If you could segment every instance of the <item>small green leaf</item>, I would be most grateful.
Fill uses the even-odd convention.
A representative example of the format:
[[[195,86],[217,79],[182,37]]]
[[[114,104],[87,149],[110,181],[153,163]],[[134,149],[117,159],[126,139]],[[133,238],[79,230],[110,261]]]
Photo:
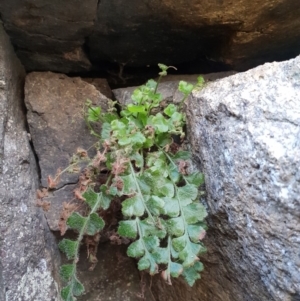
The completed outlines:
[[[171,198],[174,196],[174,184],[170,181],[166,179],[162,179],[161,181],[156,181],[156,185],[154,191],[155,194],[168,197]]]
[[[165,197],[163,199],[165,203],[164,208],[164,214],[169,216],[170,217],[178,217],[180,212],[179,207],[178,200],[173,198],[169,198]]]
[[[73,259],[77,254],[78,243],[77,241],[73,241],[68,239],[63,239],[58,245],[59,249],[64,253],[65,253],[68,259]]]
[[[92,209],[97,205],[98,201],[98,197],[99,197],[98,193],[96,193],[93,189],[89,187],[83,194],[82,196],[85,198],[86,202],[90,207]],[[95,208],[96,210],[99,208]],[[100,204],[99,205],[100,207]]]
[[[138,268],[141,272],[141,270],[145,270],[149,268],[150,266],[150,262],[147,258],[147,256],[146,258],[145,256],[141,258],[138,262]]]
[[[137,225],[136,220],[128,220],[126,221],[120,221],[119,223],[118,234],[124,237],[135,239],[137,236]]]
[[[180,264],[175,262],[171,262],[169,267],[171,276],[175,278],[179,277],[183,272],[183,266]]]
[[[158,133],[164,133],[168,131],[168,123],[164,116],[160,113],[159,113],[154,116],[151,115],[148,119],[148,125],[149,125],[153,126]]]
[[[138,152],[134,152],[130,157],[131,160],[134,161],[135,161],[135,166],[139,168],[142,168],[144,165],[144,157]]]
[[[130,112],[135,113],[144,113],[145,111],[145,106],[140,105],[136,105],[130,104],[127,106],[127,110]]]
[[[88,110],[88,121],[95,122],[100,120],[101,114],[101,107],[89,107]]]
[[[77,300],[73,297],[72,286],[70,283],[69,285],[68,285],[63,288],[62,288],[61,292],[61,296],[64,301],[75,301]]]
[[[101,133],[101,139],[104,140],[109,140],[110,138],[111,128],[110,123],[105,122],[102,124]]]
[[[200,221],[200,222],[204,220],[207,215],[207,212],[204,206],[200,203],[192,203],[187,206],[183,207],[183,212],[185,219],[188,224],[194,224]]]
[[[120,117],[117,114],[109,112],[105,113],[102,116],[103,121],[108,124],[109,124],[114,120],[118,119]]]
[[[142,199],[137,195],[123,201],[122,206],[122,213],[125,214],[123,215],[128,217],[137,216],[141,216],[144,214],[145,210]]]
[[[191,159],[191,153],[188,151],[178,151],[173,157],[174,160],[187,160]]]
[[[204,76],[200,76],[198,77],[197,78],[197,85],[199,86],[203,86],[205,82],[204,78],[202,77]]]
[[[178,170],[177,166],[175,166],[172,164],[171,163],[168,167],[169,176],[172,181],[172,182],[176,183],[181,179],[181,175]]]
[[[127,129],[128,127],[126,123],[125,125],[125,120],[122,121],[118,120],[113,120],[111,123],[111,127],[113,135],[113,137],[117,138],[118,139],[122,139],[120,138],[126,137],[127,133]]]
[[[146,86],[152,90],[155,90],[157,85],[157,82],[155,80],[151,79],[147,81]]]
[[[172,138],[170,134],[171,133],[161,133],[157,135],[156,134],[155,142],[158,146],[163,147],[164,147],[168,144],[171,144],[172,142]]]
[[[185,206],[191,203],[192,203],[192,201],[196,199],[198,195],[198,190],[196,186],[194,185],[188,184],[186,185],[178,188],[178,197],[182,206]]]
[[[102,184],[100,188],[101,193],[98,193],[98,200],[97,200],[99,203],[101,208],[102,208],[105,210],[107,210],[110,206],[111,201],[112,197],[113,196],[117,195],[118,190],[117,189],[115,186],[110,186],[109,189],[106,185]]]
[[[60,275],[63,281],[69,281],[72,276],[73,278],[73,276],[75,272],[76,267],[75,264],[64,264],[66,265],[62,265],[60,269]]]
[[[120,176],[120,177],[123,182],[123,186],[121,194],[124,195],[130,195],[134,193],[135,192],[137,188],[136,187],[134,178],[132,174],[128,174],[130,175]]]
[[[104,228],[105,224],[104,220],[95,213],[93,213],[89,215],[89,219],[87,224],[86,231],[87,234],[92,236],[99,232]]]
[[[158,237],[154,236],[146,236],[148,237],[144,237],[143,240],[147,249],[149,252],[153,252],[159,245],[160,241],[159,241]]]
[[[144,255],[145,251],[144,245],[142,240],[140,237],[140,239],[130,244],[130,245],[127,250],[127,255],[134,258],[138,258]]]
[[[174,112],[172,116],[171,117],[171,121],[179,126],[181,121],[183,120],[183,116],[184,116],[183,114],[178,112]]]
[[[205,237],[206,231],[203,227],[203,224],[195,224],[193,225],[188,225],[188,227],[187,228],[190,239],[195,243],[197,243]]]
[[[204,184],[204,174],[199,172],[195,172],[187,176],[185,176],[186,181],[190,184],[192,184],[198,187],[203,184]]]
[[[188,83],[184,81],[180,81],[179,84],[178,90],[184,94],[187,95],[191,93],[194,87],[193,85]]]
[[[146,140],[145,136],[140,132],[137,132],[135,133],[130,136],[131,142],[132,143],[140,146],[143,145],[143,144]]]
[[[190,246],[190,244],[187,244],[185,248],[180,252],[179,253],[179,258],[184,262],[182,263],[183,267],[188,267],[192,266],[195,262],[199,260],[199,259],[196,254],[195,254]]]
[[[164,112],[167,116],[171,117],[176,111],[177,113],[177,106],[173,104],[169,104],[164,110]]]
[[[179,258],[179,252],[177,252],[174,248],[172,244],[171,243],[170,249],[171,247],[171,254],[172,258],[177,259]]]
[[[177,252],[181,252],[185,247],[187,242],[186,240],[186,236],[184,235],[176,238],[174,238],[172,240],[172,244],[174,248]]]
[[[136,176],[137,181],[141,191],[143,195],[150,195],[151,188],[150,187],[147,182],[143,176],[143,175],[141,176]]]
[[[167,66],[163,64],[159,63],[158,66],[162,71],[167,71],[168,70],[168,66]]]
[[[153,253],[153,258],[154,256],[155,260],[158,264],[167,264],[169,260],[169,253],[168,248],[165,248],[157,247]]]
[[[149,200],[147,203],[147,205],[149,209],[153,214],[158,215],[159,215],[164,212],[163,208],[164,208],[165,203],[163,199],[157,196],[153,195]]]
[[[80,215],[79,213],[75,212],[68,218],[67,223],[67,225],[72,229],[79,231],[83,228],[84,224],[85,224],[86,218]]]
[[[163,224],[158,225],[154,225],[151,219],[148,218],[139,222],[143,236],[144,237],[150,236],[154,235],[161,239],[163,239],[166,235],[166,229],[165,229]]]
[[[204,270],[203,265],[201,262],[196,262],[193,266],[186,268],[184,268],[183,274],[182,274],[187,283],[191,286],[193,286],[196,280],[201,278],[200,276],[200,272]]]
[[[178,237],[183,235],[185,230],[184,222],[181,216],[180,217],[172,218],[166,221],[168,231],[170,234]]]
[[[150,253],[147,252],[139,261],[138,264],[138,269],[141,270],[149,269],[150,276],[151,275],[153,275],[157,273],[158,271],[158,265],[157,265],[155,260]]]
[[[132,143],[132,139],[129,135],[129,137],[124,136],[126,137],[123,137],[118,140],[118,144],[121,146],[123,146],[128,145]]]
[[[73,293],[75,296],[79,296],[83,294],[84,290],[84,287],[82,283],[76,278],[75,277],[73,284]]]

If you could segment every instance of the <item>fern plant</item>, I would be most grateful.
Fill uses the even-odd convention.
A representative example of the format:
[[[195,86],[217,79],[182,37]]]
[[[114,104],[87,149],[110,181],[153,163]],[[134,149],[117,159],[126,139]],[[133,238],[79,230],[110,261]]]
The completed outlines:
[[[117,200],[121,201],[121,208],[123,219],[119,221],[117,234],[132,241],[127,250],[128,256],[136,258],[139,271],[147,270],[152,275],[159,273],[171,285],[171,278],[182,276],[191,287],[198,278],[203,268],[198,256],[207,250],[202,242],[206,232],[205,218],[207,214],[205,208],[199,201],[199,186],[204,183],[204,175],[198,172],[191,172],[191,153],[182,149],[173,139],[183,141],[185,134],[183,129],[186,117],[180,105],[170,104],[160,110],[153,110],[161,105],[162,96],[157,91],[158,83],[161,77],[166,75],[169,67],[159,64],[161,70],[158,82],[151,80],[133,92],[132,101],[117,114],[113,101],[107,112],[102,112],[101,107],[95,107],[88,103],[85,117],[92,134],[99,137],[101,146],[85,172],[85,182],[76,192],[76,197],[86,204],[88,213],[84,215],[74,211],[66,221],[67,227],[79,232],[77,240],[63,239],[59,244],[60,250],[65,253],[71,263],[62,266],[60,273],[66,284],[60,293],[64,301],[73,301],[84,292],[84,288],[76,275],[76,265],[79,259],[79,248],[85,236],[93,237],[104,228],[105,222],[100,213],[107,209]],[[183,102],[195,87],[181,80],[178,88],[183,94]],[[98,122],[102,123],[101,133],[97,133],[93,125]],[[99,174],[105,175],[106,179],[105,183],[99,183]],[[203,78],[199,76],[197,87],[203,86]]]

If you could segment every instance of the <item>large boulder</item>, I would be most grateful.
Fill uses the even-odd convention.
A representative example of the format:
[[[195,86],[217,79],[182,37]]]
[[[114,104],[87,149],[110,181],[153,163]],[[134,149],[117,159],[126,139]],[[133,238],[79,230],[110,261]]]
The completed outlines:
[[[300,7],[297,1],[283,0],[266,0],[263,4],[256,1],[243,0],[234,2],[230,0],[219,1],[203,0],[190,0],[187,6],[186,1],[170,0],[154,0],[150,1],[130,0],[95,0],[77,1],[67,0],[63,1],[55,0],[50,2],[46,0],[16,0],[12,1],[0,0],[0,13],[6,29],[11,37],[18,54],[27,70],[50,70],[64,73],[77,72],[86,72],[92,69],[107,69],[106,63],[115,63],[121,65],[119,76],[123,81],[122,66],[144,67],[162,62],[169,64],[189,63],[200,68],[204,60],[210,64],[223,63],[241,71],[267,61],[287,59],[298,54],[300,49]]]
[[[96,149],[95,144],[100,139],[92,136],[83,116],[83,111],[86,100],[89,99],[93,105],[101,106],[105,111],[107,107],[108,98],[101,93],[111,96],[106,80],[100,79],[82,79],[78,77],[72,78],[65,75],[48,72],[33,72],[26,76],[25,91],[25,102],[27,109],[27,117],[33,145],[38,158],[41,178],[41,186],[44,188],[48,186],[47,179],[49,175],[55,176],[58,168],[64,169],[69,166],[69,162],[75,153],[78,147],[87,151],[91,158]],[[126,256],[124,246],[111,246],[107,240],[113,235],[106,231],[102,235],[97,256],[99,260],[98,264],[91,271],[85,246],[80,253],[80,260],[78,266],[78,275],[85,287],[86,293],[79,299],[85,301],[111,300],[122,301],[138,301],[145,295],[148,301],[154,300],[150,293],[149,289],[143,287],[140,283],[140,276],[134,261]],[[50,208],[45,214],[51,230],[55,231],[62,230],[59,226],[60,213],[62,212],[64,202],[75,203],[74,192],[77,186],[80,170],[72,170],[72,172],[66,172],[61,175],[60,180],[56,188],[49,191],[42,201],[50,203]],[[82,205],[82,201],[77,200],[78,206]],[[89,162],[86,162],[80,167],[84,168]]]
[[[264,300],[293,301],[300,299],[300,176],[299,168],[300,164],[300,55],[295,59],[279,63],[266,64],[249,71],[231,76],[208,84],[202,91],[194,92],[188,103],[189,129],[192,149],[206,177],[207,203],[210,215],[209,221],[210,229],[208,234],[209,248],[215,254],[216,278],[220,281],[218,287],[208,281],[203,273],[203,280],[215,294],[214,298],[200,300],[243,300],[260,301]],[[221,299],[217,297],[223,287],[223,293],[229,297]],[[225,288],[222,284],[222,278],[227,284]]]
[[[23,105],[23,89],[25,74],[24,70],[14,53],[13,49],[0,23],[0,232],[0,299],[8,301],[30,301],[34,300],[45,301],[58,301],[58,282],[56,281],[59,255],[54,239],[49,229],[41,209],[36,206],[36,190],[38,186],[38,173],[34,155],[31,149],[26,128],[26,120]]]
[[[34,148],[39,161],[41,179],[41,186],[45,189],[48,185],[48,176],[54,178],[60,168],[61,171],[69,167],[71,161],[78,148],[88,150],[90,157],[95,153],[95,149],[94,144],[99,140],[90,134],[90,130],[86,124],[83,113],[85,104],[88,99],[95,105],[101,106],[105,111],[108,99],[93,85],[78,77],[72,78],[62,74],[58,74],[50,72],[33,72],[26,76],[25,91],[25,102],[27,109],[27,119]],[[75,170],[71,168],[62,174],[55,190],[49,191],[48,195],[44,200],[51,203],[50,208],[46,213],[47,221],[52,231],[58,231],[58,223],[64,202],[71,202],[74,198],[74,190],[77,184],[80,170]],[[107,86],[103,80],[99,88],[99,79],[98,82],[98,89],[103,90],[107,92]]]

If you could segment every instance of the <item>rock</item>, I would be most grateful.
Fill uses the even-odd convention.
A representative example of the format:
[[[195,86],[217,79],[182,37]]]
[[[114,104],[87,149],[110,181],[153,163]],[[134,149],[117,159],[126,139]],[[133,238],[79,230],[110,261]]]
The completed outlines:
[[[96,89],[105,96],[110,99],[112,99],[113,96],[112,91],[106,79],[102,78],[82,78],[82,80],[87,82],[95,86]]]
[[[158,90],[161,94],[163,98],[163,102],[171,103],[171,102],[175,103],[179,103],[183,98],[183,94],[178,91],[178,85],[180,80],[184,80],[188,82],[193,84],[197,83],[197,77],[200,75],[168,75],[162,78],[159,85]],[[113,90],[113,94],[116,100],[123,106],[128,104],[132,102],[131,98],[132,92],[138,87],[129,87],[127,88],[119,88]],[[219,73],[214,73],[202,75],[206,83],[207,82],[214,81],[221,78],[226,77],[235,73],[236,72],[217,72]]]
[[[49,175],[54,177],[58,169],[63,170],[68,167],[72,157],[76,152],[77,148],[89,149],[89,156],[95,155],[95,148],[92,146],[99,140],[91,135],[83,117],[83,111],[86,100],[90,99],[94,105],[100,105],[105,111],[108,99],[97,90],[94,85],[88,83],[79,78],[70,78],[65,75],[48,72],[33,72],[26,77],[25,92],[25,101],[28,111],[27,118],[35,151],[38,157],[41,174],[41,183],[42,187],[48,187],[47,180]],[[63,172],[56,190],[52,191],[49,196],[45,200],[51,203],[50,210],[45,213],[50,227],[54,231],[58,230],[58,222],[63,202],[70,202],[74,197],[73,191],[78,181],[78,172]]]
[[[48,72],[33,72],[26,77],[25,94],[25,100],[28,111],[27,116],[33,144],[39,160],[42,186],[47,186],[47,174],[54,174],[59,167],[65,168],[77,147],[87,149],[99,140],[91,135],[82,115],[83,106],[87,98],[91,100],[94,105],[100,105],[106,111],[108,99],[98,90],[110,95],[106,81],[99,79],[92,79],[70,78],[65,75]],[[126,256],[125,247],[101,242],[109,239],[109,230],[105,233],[102,233],[97,256],[99,261],[94,270],[90,271],[90,264],[87,258],[85,243],[80,253],[77,273],[80,280],[84,284],[86,293],[78,300],[87,301],[115,300],[120,301],[139,301],[144,294],[148,301],[154,301],[149,289],[144,287],[134,261]],[[42,199],[51,203],[50,210],[45,213],[50,228],[54,231],[59,230],[58,222],[63,202],[74,201],[74,191],[78,177],[78,173],[69,174],[62,175],[58,188],[49,192],[49,196]],[[110,225],[111,233],[114,228]],[[88,153],[92,155],[93,151]],[[68,233],[73,238],[72,234]]]
[[[283,60],[298,55],[300,47],[300,8],[297,1],[281,0],[266,0],[263,4],[253,1],[243,0],[236,2],[229,0],[219,1],[203,0],[200,5],[198,0],[191,0],[187,6],[185,1],[171,0],[155,0],[146,2],[138,0],[105,0],[101,1],[89,0],[82,2],[67,0],[63,2],[56,0],[50,3],[45,0],[21,0],[9,1],[1,0],[0,5],[1,17],[8,32],[27,71],[41,70],[45,71],[49,70],[63,73],[86,72],[92,69],[109,71],[107,65],[115,64],[121,67],[143,67],[155,65],[159,62],[176,65],[188,63],[192,66],[196,64],[200,69],[204,61],[212,65],[228,65],[235,70],[244,70],[258,65],[266,61]],[[120,72],[120,80],[125,79]]]
[[[73,1],[68,0],[63,3],[57,0],[50,2],[42,1],[33,2],[30,0],[23,1],[16,1],[13,6],[6,1],[0,1],[0,7],[1,15],[5,28],[12,38],[14,46],[17,48],[17,53],[26,65],[26,69],[30,71],[37,70],[45,71],[50,70],[58,72],[63,71],[67,73],[88,71],[91,65],[83,47],[86,37],[90,34],[93,29],[97,10],[97,0],[90,0],[74,5]]]
[[[153,301],[155,300],[151,292],[151,290],[140,276],[138,269],[137,271],[135,260],[134,260],[126,255],[126,249],[128,248],[123,245],[112,245],[108,243],[98,245],[99,249],[97,255],[99,261],[93,271],[89,271],[90,264],[88,263],[86,254],[82,251],[82,259],[78,265],[78,277],[84,284],[86,292],[80,300],[83,301],[104,301],[108,300],[119,301],[138,301],[142,300]]]
[[[53,237],[46,223],[42,210],[36,206],[36,190],[38,182],[38,174],[34,156],[29,144],[23,105],[23,89],[25,74],[24,70],[14,53],[13,49],[0,23],[0,163],[1,167],[0,174],[0,259],[0,299],[8,301],[30,301],[34,300],[45,301],[58,301],[58,264],[60,257]]]
[[[255,301],[270,300],[283,301],[298,300],[300,292],[300,260],[299,256],[300,244],[300,175],[299,171],[300,161],[300,55],[295,59],[279,63],[266,64],[244,73],[237,74],[209,84],[201,91],[193,93],[188,104],[189,130],[193,151],[206,177],[207,203],[210,212],[208,242],[211,251],[216,253],[215,270],[219,285],[209,281],[213,275],[207,278],[203,273],[203,282],[216,297],[200,300],[248,300]],[[225,297],[218,298],[219,294]]]

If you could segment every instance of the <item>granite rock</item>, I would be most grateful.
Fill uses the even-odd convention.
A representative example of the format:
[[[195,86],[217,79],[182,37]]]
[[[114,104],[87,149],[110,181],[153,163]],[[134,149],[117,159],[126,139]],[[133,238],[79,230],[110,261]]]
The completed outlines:
[[[210,232],[208,236],[213,250],[219,254],[217,265],[225,268],[224,279],[229,275],[234,289],[238,287],[243,297],[235,298],[235,290],[227,286],[228,294],[233,296],[231,300],[279,300],[290,301],[299,299],[300,289],[300,197],[300,169],[300,55],[295,59],[279,63],[269,63],[243,73],[237,74],[207,85],[202,91],[194,92],[188,103],[188,114],[190,138],[193,152],[206,177],[207,203],[210,214]]]
[[[36,206],[36,190],[38,186],[38,172],[33,152],[29,143],[28,134],[26,130],[26,120],[23,103],[23,90],[25,75],[23,68],[16,56],[8,38],[0,23],[0,168],[0,281],[0,299],[8,301],[30,301],[34,300],[45,301],[59,301],[58,284],[58,266],[60,257],[53,237],[47,224],[42,210]]]

